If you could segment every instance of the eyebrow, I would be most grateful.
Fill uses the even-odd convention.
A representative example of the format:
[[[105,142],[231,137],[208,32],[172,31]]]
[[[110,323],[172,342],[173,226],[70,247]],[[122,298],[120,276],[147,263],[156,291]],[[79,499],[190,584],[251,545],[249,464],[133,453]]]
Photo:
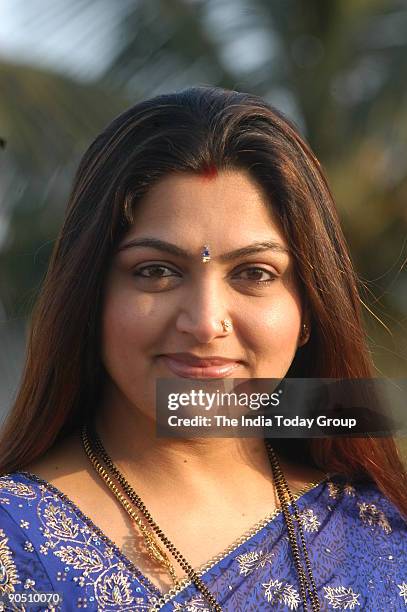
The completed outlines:
[[[146,237],[146,238],[133,239],[119,247],[117,253],[130,248],[143,247],[149,247],[178,257],[191,258],[196,257],[193,253],[176,245],[159,239]],[[266,251],[271,251],[279,253],[289,254],[289,250],[279,243],[273,240],[266,240],[268,241],[255,242],[244,247],[239,248],[214,258],[222,263],[230,262],[241,257]]]

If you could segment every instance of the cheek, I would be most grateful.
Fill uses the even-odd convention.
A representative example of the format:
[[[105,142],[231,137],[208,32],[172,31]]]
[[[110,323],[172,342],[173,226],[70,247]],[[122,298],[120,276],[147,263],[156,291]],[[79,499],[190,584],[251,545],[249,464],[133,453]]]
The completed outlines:
[[[255,342],[257,352],[268,357],[279,355],[291,355],[296,350],[301,321],[301,310],[298,301],[287,294],[287,296],[277,298],[272,305],[268,308],[261,307],[249,326],[252,338]]]
[[[103,357],[105,365],[113,367],[119,365],[124,366],[130,362],[133,368],[138,363],[135,354],[141,352],[150,342],[156,326],[152,324],[154,317],[151,299],[136,300],[126,292],[107,298],[105,302],[102,320],[102,337]]]
[[[105,300],[102,317],[102,361],[110,379],[105,393],[109,396],[109,390],[113,392],[112,397],[122,401],[128,401],[132,405],[136,405],[140,411],[148,415],[154,400],[154,382],[151,378],[150,373],[151,363],[148,357],[151,352],[151,348],[161,335],[156,309],[152,309],[152,301],[150,296],[134,299],[134,292],[124,291],[107,295]],[[139,381],[146,381],[142,386]]]

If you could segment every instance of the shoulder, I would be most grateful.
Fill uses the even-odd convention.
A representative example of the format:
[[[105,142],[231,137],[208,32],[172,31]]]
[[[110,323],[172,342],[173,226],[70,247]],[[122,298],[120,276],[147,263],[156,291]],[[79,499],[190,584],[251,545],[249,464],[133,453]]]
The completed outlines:
[[[34,537],[37,521],[35,513],[36,501],[39,497],[39,484],[30,481],[23,473],[16,472],[0,476],[0,572],[2,580],[0,580],[0,595],[7,595],[18,590],[32,589],[36,586],[43,590],[49,590],[50,583],[42,562],[36,552]]]
[[[44,531],[45,520],[52,510],[51,502],[56,508],[59,504],[57,496],[53,495],[46,483],[34,475],[24,472],[14,472],[0,476],[0,524],[4,535],[12,547],[16,557],[22,559],[39,550]]]
[[[391,519],[392,523],[394,527],[406,530],[407,526],[406,520],[402,515],[399,509],[380,489],[376,483],[372,481],[357,481],[349,479],[342,475],[334,475],[326,481],[326,495],[332,504],[342,506],[344,510],[352,517],[358,516],[362,523],[370,526],[375,524],[379,526],[386,532],[391,532],[391,526],[385,518]]]
[[[376,483],[372,481],[356,481],[341,475],[336,474],[327,479],[324,490],[324,497],[329,504],[327,509],[332,508],[341,510],[342,515],[352,521],[357,521],[361,526],[370,527],[375,527],[388,534],[397,531],[407,536],[407,523],[398,507],[381,491]]]
[[[2,520],[7,520],[6,517],[9,516],[9,520],[19,523],[27,511],[31,511],[33,503],[39,497],[40,491],[40,483],[33,482],[24,472],[14,472],[0,476],[0,511],[2,514]]]
[[[33,501],[38,498],[42,488],[40,481],[36,481],[28,474],[24,472],[14,472],[0,475],[0,507],[10,510],[23,509],[27,508],[32,505]]]
[[[328,478],[323,487],[318,490],[313,503],[303,518],[304,531],[310,531],[306,535],[309,539],[316,567],[315,577],[322,585],[321,596],[333,607],[339,607],[343,604],[350,609],[355,606],[370,610],[404,610],[407,602],[407,524],[397,506],[371,481],[357,481],[349,479],[342,475],[336,474]]]
[[[32,483],[28,473],[23,471],[16,471],[11,473],[1,474],[0,477],[0,493],[7,492],[11,492],[17,494],[19,490],[22,492],[26,490],[27,485],[32,485]]]
[[[12,538],[14,541],[23,539],[28,540],[34,525],[38,521],[36,510],[44,488],[41,483],[33,480],[23,472],[14,472],[0,476],[0,524],[4,533],[6,530],[8,538]]]
[[[37,592],[56,593],[65,601],[68,610],[86,607],[90,610],[108,609],[113,610],[147,609],[147,603],[154,603],[157,593],[155,588],[104,534],[65,494],[52,484],[30,472],[17,472],[0,476],[0,594]],[[5,587],[2,579],[3,563],[5,567]],[[136,608],[136,601],[141,605]]]

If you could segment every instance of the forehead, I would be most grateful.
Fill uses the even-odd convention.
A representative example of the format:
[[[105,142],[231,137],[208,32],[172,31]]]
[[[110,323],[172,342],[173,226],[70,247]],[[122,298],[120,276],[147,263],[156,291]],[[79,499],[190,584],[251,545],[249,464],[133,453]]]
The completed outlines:
[[[265,239],[271,236],[279,237],[282,244],[287,245],[278,219],[272,211],[271,204],[261,189],[247,173],[240,171],[222,171],[208,180],[208,177],[190,173],[176,173],[166,176],[154,185],[137,205],[134,216],[134,224],[128,235],[135,236],[140,234],[151,233],[181,238],[185,240],[185,235],[198,237],[202,242],[235,236],[236,242]]]

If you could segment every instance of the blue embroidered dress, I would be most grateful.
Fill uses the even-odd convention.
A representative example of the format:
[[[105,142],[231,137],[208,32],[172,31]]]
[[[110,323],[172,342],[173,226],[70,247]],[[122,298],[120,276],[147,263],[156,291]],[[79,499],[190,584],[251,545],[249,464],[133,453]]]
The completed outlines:
[[[210,610],[208,602],[188,579],[165,595],[129,561],[111,541],[57,488],[27,472],[16,472],[0,477],[0,602],[0,610],[60,610],[64,612],[81,609],[92,611],[177,611],[194,612]],[[330,475],[296,498],[322,610],[360,610],[374,612],[407,610],[407,525],[394,505],[371,483],[350,483],[339,475]],[[304,610],[283,514],[276,509],[226,550],[199,570],[203,580],[226,612],[242,612]],[[43,593],[60,593],[63,603],[32,603]],[[29,605],[21,603],[23,595],[31,597]]]

